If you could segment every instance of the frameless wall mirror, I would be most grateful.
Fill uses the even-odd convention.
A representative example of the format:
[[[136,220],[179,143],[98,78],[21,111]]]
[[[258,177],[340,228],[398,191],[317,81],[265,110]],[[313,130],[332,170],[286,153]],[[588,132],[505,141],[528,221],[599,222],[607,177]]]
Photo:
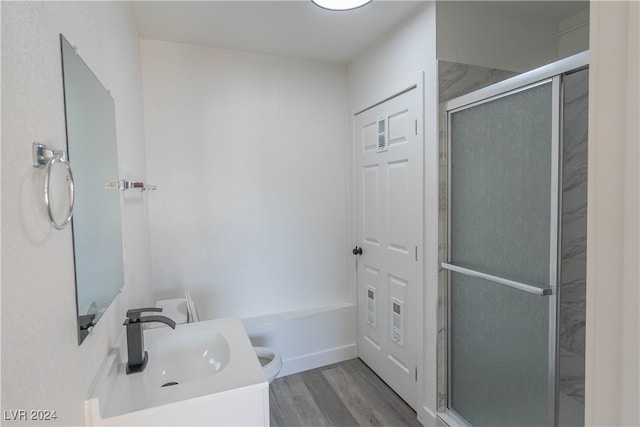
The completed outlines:
[[[68,152],[70,162],[73,166],[75,182],[75,205],[72,223],[74,248],[78,327],[78,339],[81,344],[120,290],[124,282],[120,200],[122,192],[111,184],[118,181],[118,167],[114,100],[106,89],[80,57],[72,45],[61,35],[61,43]]]

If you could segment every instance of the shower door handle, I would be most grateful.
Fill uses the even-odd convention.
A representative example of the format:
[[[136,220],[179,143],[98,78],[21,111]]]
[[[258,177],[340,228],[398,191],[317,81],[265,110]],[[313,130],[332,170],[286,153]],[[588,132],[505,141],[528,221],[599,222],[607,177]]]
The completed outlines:
[[[454,265],[449,263],[444,262],[440,266],[444,269],[469,276],[478,278],[503,285],[508,287],[541,296],[548,296],[556,294],[555,287],[551,288],[543,288],[507,279],[500,277],[477,271]]]

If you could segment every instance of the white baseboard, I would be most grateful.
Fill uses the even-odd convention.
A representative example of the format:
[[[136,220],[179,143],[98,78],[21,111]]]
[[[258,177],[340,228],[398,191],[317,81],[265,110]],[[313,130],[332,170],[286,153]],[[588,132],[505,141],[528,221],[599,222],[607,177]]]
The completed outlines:
[[[279,352],[283,361],[283,368],[278,376],[283,376],[335,363],[357,357],[355,314],[356,310],[354,304],[336,304],[335,306],[281,313],[244,320],[246,330],[254,346],[270,347]]]
[[[283,367],[278,377],[285,376],[336,363],[347,360],[352,359],[357,357],[357,347],[355,342],[354,344],[331,349],[283,360]]]

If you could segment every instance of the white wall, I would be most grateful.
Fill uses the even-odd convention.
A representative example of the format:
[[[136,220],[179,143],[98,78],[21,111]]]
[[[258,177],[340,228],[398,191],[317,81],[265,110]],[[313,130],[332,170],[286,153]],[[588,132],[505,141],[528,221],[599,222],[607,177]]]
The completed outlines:
[[[559,58],[564,58],[569,56],[589,49],[589,9],[575,15],[560,21],[558,25],[558,50]]]
[[[247,317],[345,303],[351,298],[348,277],[350,242],[347,235],[347,153],[348,129],[346,68],[342,66],[242,52],[155,41],[142,40],[141,45],[149,181],[158,186],[158,191],[149,195],[152,244],[153,286],[159,298],[179,296],[182,289],[189,289],[196,300],[201,318],[232,316]]]
[[[419,74],[435,61],[434,43],[435,45],[435,5],[427,1],[424,7],[417,10],[415,14],[401,23],[390,33],[382,39],[375,42],[348,64],[349,113],[354,114],[379,102],[411,86],[416,84]]]
[[[424,425],[436,425],[436,360],[438,245],[437,235],[438,231],[438,160],[437,109],[438,105],[436,47],[436,11],[435,2],[426,2],[425,6],[409,19],[402,23],[391,33],[368,48],[348,65],[350,107],[349,112],[353,114],[387,98],[412,85],[419,83],[423,85],[424,111],[423,133],[424,137],[425,185],[424,214],[424,287],[423,291],[424,301],[422,322],[424,347],[419,360],[418,404],[417,411],[419,418]],[[352,238],[355,242],[355,217],[352,215]],[[351,176],[352,189],[356,179]],[[351,150],[351,162],[354,155]],[[355,213],[355,204],[351,209]]]
[[[640,86],[640,4],[636,2],[591,2],[590,38],[591,56],[589,90],[589,137],[587,275],[586,372],[585,425],[640,426],[640,294],[639,288],[640,276],[640,131],[638,123]]]
[[[40,141],[58,149],[66,149],[66,141],[59,33],[63,33],[115,98],[120,168],[124,177],[145,178],[145,160],[138,39],[137,31],[127,4],[121,3],[81,2],[2,2],[2,290],[2,410],[47,409],[57,411],[58,420],[47,425],[84,425],[84,401],[91,381],[108,351],[120,338],[125,309],[152,302],[150,287],[149,235],[146,200],[138,196],[125,198],[123,206],[123,231],[126,256],[124,289],[82,345],[77,344],[73,249],[71,230],[56,231],[49,225],[42,202],[42,171],[32,167],[31,148],[32,141]]]
[[[533,69],[558,59],[558,28],[554,21],[536,19],[510,7],[507,2],[465,1],[442,1],[437,3],[437,59],[490,68],[521,72]]]

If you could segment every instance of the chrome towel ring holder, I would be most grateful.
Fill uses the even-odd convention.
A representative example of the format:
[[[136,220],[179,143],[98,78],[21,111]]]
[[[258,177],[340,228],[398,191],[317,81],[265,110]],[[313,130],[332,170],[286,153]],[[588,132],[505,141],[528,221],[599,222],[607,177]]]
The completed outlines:
[[[73,211],[75,196],[73,175],[67,154],[64,150],[51,150],[48,146],[34,141],[32,145],[33,158],[34,162],[33,166],[42,169],[46,169],[44,180],[44,201],[51,224],[55,229],[62,230],[71,222]],[[64,220],[60,223],[56,222],[52,212],[49,194],[49,190],[51,178],[51,172],[56,162],[66,166],[69,178],[68,182],[69,202],[68,210]]]

